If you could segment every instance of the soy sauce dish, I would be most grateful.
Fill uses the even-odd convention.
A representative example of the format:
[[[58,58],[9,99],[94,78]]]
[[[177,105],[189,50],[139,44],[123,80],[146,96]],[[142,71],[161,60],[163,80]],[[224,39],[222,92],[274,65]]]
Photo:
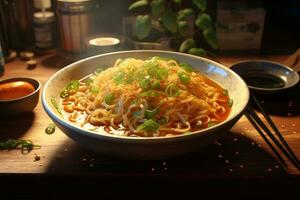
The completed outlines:
[[[299,80],[299,76],[297,72],[290,68],[282,64],[274,62],[263,60],[248,60],[246,61],[242,61],[234,64],[229,68],[234,71],[242,77],[252,91],[263,93],[270,93],[282,91],[292,87],[296,85]]]
[[[0,117],[14,116],[33,111],[37,104],[39,99],[39,93],[41,85],[39,81],[30,78],[16,77],[18,78],[13,78],[2,80],[0,80]]]

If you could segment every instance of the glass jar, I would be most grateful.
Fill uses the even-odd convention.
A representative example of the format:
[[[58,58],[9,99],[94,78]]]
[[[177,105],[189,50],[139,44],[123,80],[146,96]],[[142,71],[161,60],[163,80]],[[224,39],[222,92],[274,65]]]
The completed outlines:
[[[80,53],[86,50],[87,46],[85,42],[85,39],[92,35],[93,35],[94,29],[93,23],[94,19],[94,15],[95,3],[93,0],[57,0],[57,14],[60,28],[62,47],[66,52],[76,53]]]
[[[53,12],[45,11],[47,12],[38,12],[34,13],[34,31],[35,45],[37,49],[42,51],[45,50],[49,50],[54,48],[55,46],[55,21],[55,17]]]

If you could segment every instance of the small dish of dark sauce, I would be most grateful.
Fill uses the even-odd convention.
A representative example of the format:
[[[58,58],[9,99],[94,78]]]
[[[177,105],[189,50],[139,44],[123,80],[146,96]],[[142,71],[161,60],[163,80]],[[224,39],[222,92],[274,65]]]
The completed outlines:
[[[242,77],[247,84],[250,90],[257,92],[264,93],[271,93],[280,91],[285,90],[294,86],[298,83],[299,79],[299,74],[292,69],[282,64],[274,62],[263,60],[247,60],[249,61],[244,61],[234,64],[230,68]]]
[[[277,76],[270,74],[269,74],[250,73],[242,75],[242,77],[247,84],[247,85],[255,87],[266,88],[283,88],[285,85],[285,81],[281,78]]]

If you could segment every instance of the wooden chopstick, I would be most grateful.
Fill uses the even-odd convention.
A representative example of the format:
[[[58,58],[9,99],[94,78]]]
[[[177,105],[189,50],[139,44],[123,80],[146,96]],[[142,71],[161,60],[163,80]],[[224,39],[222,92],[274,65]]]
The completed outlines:
[[[246,112],[248,116],[249,114],[254,121],[255,123],[252,123],[252,120],[250,122],[255,126],[254,124],[255,124],[264,130],[264,131],[269,137],[277,146],[283,153],[292,163],[297,169],[300,169],[300,167],[298,164],[290,154],[281,144],[274,136],[272,133],[264,123],[258,116],[255,112],[253,108],[249,105],[248,105],[246,109]],[[276,154],[274,150],[274,152],[276,155],[280,153],[277,152]],[[261,129],[256,129],[259,130]]]
[[[287,167],[287,165],[283,158],[282,157],[275,148],[272,144],[267,138],[259,127],[256,123],[254,119],[252,117],[248,112],[249,111],[245,111],[245,113],[244,114],[251,123],[261,136],[275,154],[284,166]]]
[[[300,165],[300,163],[298,159],[288,144],[279,131],[269,116],[264,110],[262,106],[258,100],[253,93],[252,95],[251,93],[251,97],[267,121],[270,125],[273,130],[279,139],[282,143],[283,145],[290,154],[291,156],[298,165]]]

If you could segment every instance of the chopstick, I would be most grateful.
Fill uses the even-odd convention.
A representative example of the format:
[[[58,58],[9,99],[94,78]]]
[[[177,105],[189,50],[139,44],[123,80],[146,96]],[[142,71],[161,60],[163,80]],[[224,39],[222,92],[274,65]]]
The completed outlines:
[[[254,110],[250,105],[248,105],[245,111],[245,115],[258,132],[263,138],[270,147],[275,154],[284,166],[287,166],[285,162],[279,153],[274,147],[265,135],[266,133],[269,137],[277,146],[282,152],[292,163],[297,169],[300,169],[300,166],[296,157],[296,159],[291,155],[294,155],[291,149],[285,149],[280,142],[276,139],[272,133],[264,123],[259,117]],[[280,135],[281,135],[277,128],[275,127]],[[261,131],[264,130],[265,134]]]
[[[286,167],[287,167],[287,165],[283,158],[282,157],[272,144],[267,138],[259,127],[256,123],[255,121],[247,111],[244,114],[251,123],[261,136],[264,140],[269,146],[278,158],[282,164],[283,165]]]
[[[279,139],[282,143],[283,145],[290,154],[291,156],[299,166],[300,164],[300,162],[288,144],[279,131],[269,116],[264,110],[262,106],[258,100],[253,93],[252,95],[251,93],[251,97],[259,109],[260,111],[263,115],[272,128]]]

